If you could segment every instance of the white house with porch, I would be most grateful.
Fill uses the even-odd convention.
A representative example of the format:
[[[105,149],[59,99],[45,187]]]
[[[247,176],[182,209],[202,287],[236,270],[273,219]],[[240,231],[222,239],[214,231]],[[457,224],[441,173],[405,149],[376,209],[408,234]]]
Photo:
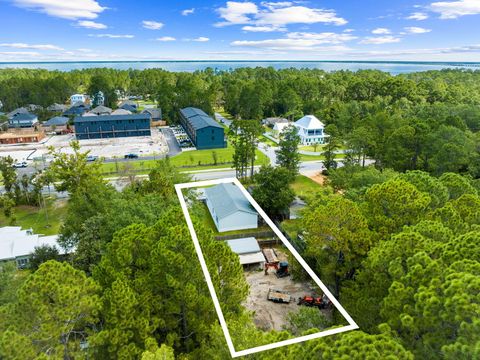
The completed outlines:
[[[298,128],[298,133],[301,139],[301,144],[304,145],[323,144],[327,142],[329,135],[325,134],[324,130],[325,126],[318,118],[313,115],[306,115],[294,123],[294,126]]]

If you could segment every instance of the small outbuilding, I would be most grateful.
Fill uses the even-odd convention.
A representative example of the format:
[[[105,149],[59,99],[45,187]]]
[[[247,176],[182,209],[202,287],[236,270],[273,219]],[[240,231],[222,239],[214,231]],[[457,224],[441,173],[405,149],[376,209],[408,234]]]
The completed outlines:
[[[207,206],[214,222],[218,232],[222,232],[246,229],[253,229],[258,228],[258,214],[248,200],[237,186],[233,184],[228,183],[226,184],[221,184],[205,189],[206,201]]]
[[[263,269],[265,264],[265,258],[257,241],[254,237],[248,237],[239,239],[227,240],[227,244],[229,245],[233,252],[237,254],[240,260],[240,264],[244,266],[257,266]]]

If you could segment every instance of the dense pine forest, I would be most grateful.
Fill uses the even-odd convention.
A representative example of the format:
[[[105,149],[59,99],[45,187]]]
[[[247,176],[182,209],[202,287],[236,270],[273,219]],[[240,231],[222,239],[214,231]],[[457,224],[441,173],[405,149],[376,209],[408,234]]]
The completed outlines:
[[[209,70],[192,73],[172,73],[157,69],[123,71],[98,69],[64,72],[36,70],[0,70],[0,98],[5,112],[27,104],[49,105],[66,102],[71,93],[104,90],[108,105],[115,106],[118,93],[156,100],[170,123],[176,122],[179,108],[193,105],[211,113],[220,108],[235,117],[236,124],[276,116],[296,119],[305,114],[314,114],[325,123],[332,144],[341,144],[347,149],[342,167],[328,169],[325,184],[301,196],[307,205],[297,223],[303,242],[300,253],[359,325],[359,330],[251,355],[248,359],[447,359],[480,359],[480,72],[456,70],[434,71],[394,76],[379,71],[339,72],[329,73],[319,70],[247,68],[224,72]],[[56,153],[47,174],[55,188],[70,193],[67,215],[59,231],[62,245],[75,251],[68,258],[52,260],[46,255],[33,269],[17,270],[14,264],[0,264],[0,359],[227,359],[231,358],[187,228],[173,186],[191,179],[166,160],[159,161],[145,181],[134,181],[122,191],[115,190],[101,175],[97,162],[87,164],[86,156],[74,142],[71,155]],[[235,255],[204,226],[201,212],[194,209],[193,220],[202,240],[210,271],[234,340],[246,348],[288,338],[290,330],[263,332],[254,326],[251,315],[240,305],[246,296],[245,281]],[[271,191],[271,187],[286,188],[299,170],[282,164],[277,168],[265,167],[245,182],[254,187],[253,195],[260,203],[267,193],[265,207],[274,196],[289,198],[296,192]],[[294,325],[304,334],[314,333],[305,318],[297,318]],[[341,315],[335,312],[333,318],[341,325]],[[3,208],[10,194],[2,194]],[[374,164],[367,166],[364,159],[372,159]]]

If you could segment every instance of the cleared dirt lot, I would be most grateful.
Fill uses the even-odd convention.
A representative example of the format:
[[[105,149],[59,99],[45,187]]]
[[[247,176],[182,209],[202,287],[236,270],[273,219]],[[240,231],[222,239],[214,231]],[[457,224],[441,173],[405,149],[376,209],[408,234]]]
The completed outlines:
[[[108,139],[81,140],[80,145],[83,151],[89,150],[91,155],[107,158],[123,158],[125,154],[134,153],[140,156],[144,156],[156,154],[160,155],[168,153],[168,147],[167,142],[163,134],[156,128],[151,128],[152,136]],[[31,159],[40,158],[48,153],[48,147],[52,146],[56,149],[66,153],[72,152],[69,146],[70,141],[75,139],[74,135],[70,134],[68,135],[58,135],[47,138],[40,143],[34,143],[18,145],[4,145],[0,146],[0,156],[11,156],[16,160],[25,160],[28,155]],[[35,151],[31,156],[30,154]]]
[[[283,327],[288,324],[287,317],[290,312],[296,313],[300,310],[301,306],[297,305],[298,298],[306,295],[319,294],[320,290],[318,287],[312,287],[309,283],[293,281],[291,276],[283,278],[277,278],[273,269],[270,269],[268,275],[264,275],[264,271],[249,271],[245,272],[246,279],[250,287],[250,292],[247,299],[243,305],[249,310],[254,312],[254,321],[256,326],[264,331],[275,330],[283,330]],[[275,303],[266,299],[270,288],[288,291],[292,297],[292,301],[288,304]],[[277,254],[280,260],[285,260],[285,255],[276,249]]]

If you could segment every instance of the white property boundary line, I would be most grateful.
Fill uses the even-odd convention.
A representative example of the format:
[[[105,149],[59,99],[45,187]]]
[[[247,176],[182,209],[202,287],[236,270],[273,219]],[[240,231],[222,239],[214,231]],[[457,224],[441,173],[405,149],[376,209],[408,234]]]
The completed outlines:
[[[358,329],[358,326],[342,306],[294,248],[277,227],[239,181],[237,178],[225,178],[205,181],[177,184],[176,183],[175,187],[194,245],[213,300],[214,305],[232,357],[234,358],[289,345],[348,331]],[[182,193],[183,189],[221,184],[223,183],[234,183],[238,187],[253,206],[284,244],[315,282],[328,297],[334,305],[347,321],[349,325],[299,337],[261,346],[239,351],[235,350],[221,307],[205,261],[203,253],[189,213],[188,208]]]

